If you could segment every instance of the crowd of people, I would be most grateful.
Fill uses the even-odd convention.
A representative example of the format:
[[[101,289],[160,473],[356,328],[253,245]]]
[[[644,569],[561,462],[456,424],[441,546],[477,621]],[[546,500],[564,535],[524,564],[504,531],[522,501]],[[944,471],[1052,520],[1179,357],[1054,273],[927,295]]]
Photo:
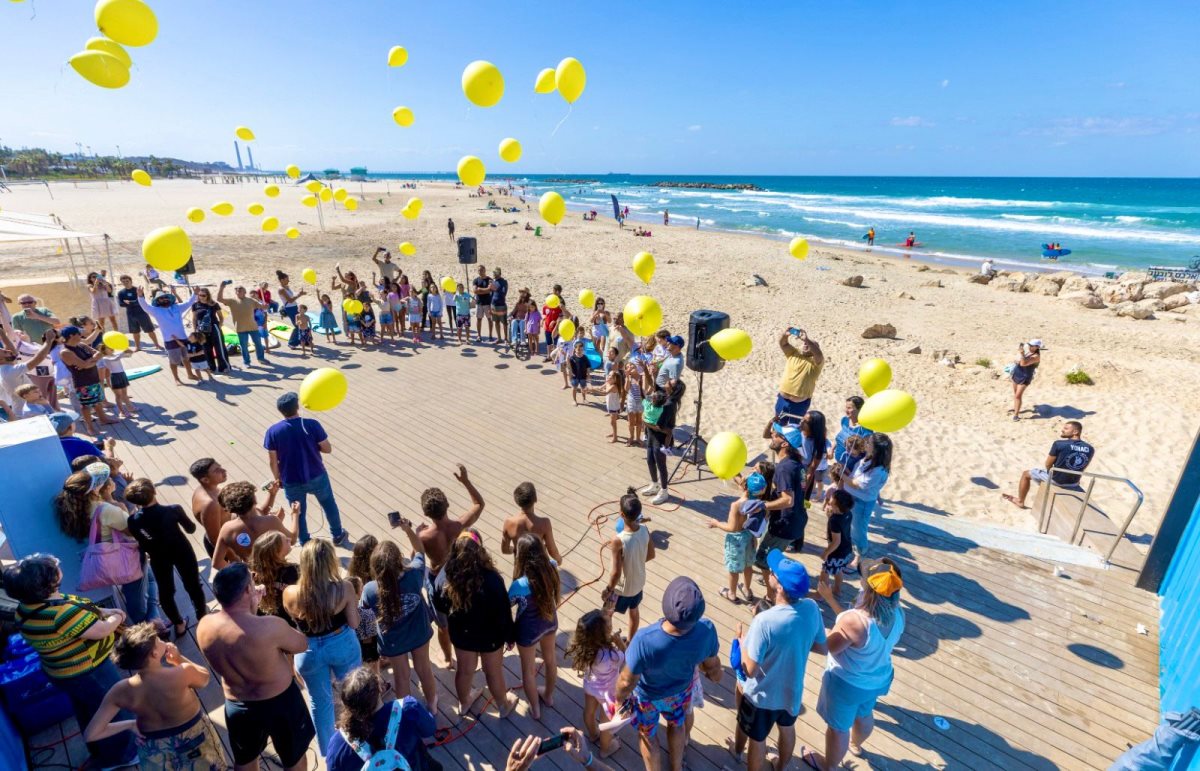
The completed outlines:
[[[419,526],[397,511],[387,520],[402,542],[346,532],[325,462],[334,444],[319,421],[299,416],[298,394],[286,392],[276,400],[281,419],[265,430],[263,445],[274,479],[265,487],[231,478],[218,459],[203,457],[191,464],[191,510],[159,502],[154,483],[125,469],[114,440],[92,441],[75,435],[77,418],[93,438],[115,409],[131,409],[115,353],[93,345],[121,307],[139,350],[143,333],[165,350],[175,382],[233,370],[222,328],[228,308],[244,365],[269,362],[265,316],[275,312],[291,321],[305,344],[306,294],[279,271],[279,303],[267,287],[194,286],[183,299],[174,285],[147,292],[123,275],[116,303],[64,324],[30,298],[0,327],[6,392],[22,401],[16,416],[49,415],[72,469],[54,503],[60,528],[91,552],[126,556],[107,568],[124,609],[105,609],[62,591],[58,558],[31,555],[4,569],[4,587],[19,604],[19,631],[40,654],[45,672],[69,697],[97,765],[225,769],[224,749],[195,692],[219,676],[234,767],[254,769],[269,740],[283,768],[305,769],[312,740],[328,767],[342,771],[396,752],[411,769],[439,768],[429,750],[448,721],[437,692],[436,670],[453,670],[456,721],[493,708],[504,719],[524,700],[534,720],[555,703],[560,655],[554,642],[565,601],[595,605],[580,615],[564,657],[583,681],[581,729],[565,729],[560,743],[585,768],[608,768],[623,722],[635,726],[646,769],[659,769],[658,725],[665,720],[670,767],[678,771],[705,685],[731,671],[736,683],[736,716],[727,748],[752,769],[786,767],[795,752],[795,722],[803,707],[804,673],[811,654],[826,656],[816,710],[828,727],[823,748],[799,748],[799,758],[812,769],[834,769],[871,736],[874,704],[892,685],[891,653],[904,631],[899,565],[873,554],[867,531],[891,471],[892,441],[857,423],[863,398],[851,394],[836,425],[810,406],[825,362],[819,343],[794,327],[779,335],[784,372],[765,432],[765,456],[735,482],[740,493],[723,520],[709,523],[724,532],[722,559],[730,580],[719,597],[753,611],[749,626],[729,630],[732,656],[720,661],[720,636],[699,586],[685,575],[673,579],[663,593],[660,619],[643,625],[640,609],[655,545],[643,507],[665,505],[671,497],[667,459],[676,453],[675,424],[684,393],[684,338],[665,329],[639,340],[601,298],[574,314],[557,284],[540,304],[523,288],[510,308],[508,279],[479,265],[475,280],[445,298],[428,270],[416,285],[381,247],[370,284],[338,266],[330,287],[344,302],[319,295],[321,312],[308,331],[340,329],[361,346],[444,337],[443,313],[461,343],[494,344],[554,363],[579,405],[597,395],[608,420],[611,438],[644,450],[650,483],[621,495],[615,534],[605,544],[612,562],[597,591],[564,594],[559,569],[565,559],[531,481],[514,486],[514,511],[493,535],[501,553],[514,556],[512,576],[501,575],[478,523],[486,502],[461,464],[454,475],[472,503],[456,516],[439,487],[421,493]],[[1069,424],[1042,472],[1026,473],[1016,503],[1023,506],[1030,482],[1088,465],[1077,424]],[[806,549],[809,511],[821,506],[827,520],[815,586],[802,563],[786,555]],[[47,358],[64,369],[75,414],[46,401],[65,378],[41,373]],[[215,608],[205,598],[197,556],[188,538],[200,525]],[[528,768],[537,756],[538,737],[513,744],[507,768]],[[330,538],[314,537],[308,522],[308,495],[317,498]],[[190,662],[174,644],[192,629],[205,662]],[[521,682],[509,683],[503,658],[515,647]],[[174,595],[176,574],[192,608],[186,615]],[[765,742],[776,729],[778,755],[768,762]],[[844,602],[846,577],[858,580],[853,603]],[[347,569],[340,565],[337,548],[353,549]],[[818,599],[836,615],[826,630]],[[568,319],[576,332],[558,334]]]

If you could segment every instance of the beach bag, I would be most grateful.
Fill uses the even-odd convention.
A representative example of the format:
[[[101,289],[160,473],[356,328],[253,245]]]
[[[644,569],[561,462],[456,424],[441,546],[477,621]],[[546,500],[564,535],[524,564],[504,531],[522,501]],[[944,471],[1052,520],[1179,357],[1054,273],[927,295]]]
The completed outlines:
[[[394,748],[397,739],[401,721],[402,712],[400,699],[393,702],[384,744],[385,749],[373,753],[368,744],[364,743],[351,743],[352,748],[365,761],[361,771],[411,771],[411,766],[400,752]]]
[[[88,591],[126,584],[141,579],[143,575],[139,546],[135,540],[115,530],[110,531],[113,539],[111,543],[99,542],[100,528],[99,517],[93,512],[88,545],[84,550],[78,587],[79,591]]]

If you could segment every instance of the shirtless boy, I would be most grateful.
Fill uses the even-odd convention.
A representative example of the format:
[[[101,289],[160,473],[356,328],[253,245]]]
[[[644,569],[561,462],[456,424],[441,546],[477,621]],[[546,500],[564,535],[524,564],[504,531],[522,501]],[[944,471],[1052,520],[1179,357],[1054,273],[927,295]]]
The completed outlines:
[[[230,514],[217,502],[221,487],[227,480],[227,471],[213,458],[203,458],[194,462],[189,469],[192,476],[199,482],[200,486],[192,492],[191,507],[193,515],[205,532],[203,543],[207,554],[211,557],[221,528],[230,518]]]
[[[532,482],[523,482],[515,488],[513,496],[516,504],[522,511],[506,519],[502,528],[501,552],[505,554],[513,554],[515,550],[515,543],[523,534],[532,533],[541,538],[551,558],[561,566],[563,559],[558,550],[553,537],[552,523],[550,519],[535,513],[537,498],[536,490]]]
[[[218,502],[235,517],[222,526],[216,540],[212,561],[213,570],[219,570],[235,561],[248,562],[253,544],[261,535],[271,531],[279,531],[288,537],[291,544],[296,542],[299,523],[299,501],[291,504],[291,530],[283,525],[285,512],[282,506],[273,514],[269,513],[279,489],[278,483],[272,482],[268,488],[268,499],[261,509],[256,507],[256,488],[251,482],[236,482],[225,486],[220,492]]]

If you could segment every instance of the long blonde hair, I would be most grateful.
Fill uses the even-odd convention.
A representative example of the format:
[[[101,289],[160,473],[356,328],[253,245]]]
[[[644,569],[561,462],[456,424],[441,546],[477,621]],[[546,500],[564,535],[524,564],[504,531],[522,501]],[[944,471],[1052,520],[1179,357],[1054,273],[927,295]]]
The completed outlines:
[[[331,542],[325,539],[314,538],[304,545],[300,557],[296,600],[298,608],[294,616],[304,620],[311,629],[327,629],[330,625],[343,592],[341,573],[335,550]]]

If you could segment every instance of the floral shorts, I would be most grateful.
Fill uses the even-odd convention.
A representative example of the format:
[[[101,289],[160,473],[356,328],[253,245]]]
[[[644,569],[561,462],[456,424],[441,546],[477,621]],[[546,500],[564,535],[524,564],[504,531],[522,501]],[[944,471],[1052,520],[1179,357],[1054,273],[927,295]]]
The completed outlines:
[[[636,699],[633,722],[642,734],[652,737],[656,735],[660,717],[665,718],[669,725],[677,726],[683,724],[691,707],[694,689],[689,686],[686,690],[678,694],[661,699],[646,701]]]
[[[142,768],[169,769],[173,771],[225,771],[227,767],[223,745],[210,719],[203,713],[199,713],[192,720],[180,727],[168,731],[150,732],[137,740],[139,757]]]
[[[93,406],[102,402],[104,398],[103,386],[98,383],[89,385],[77,387],[76,392],[81,406],[86,407]]]

